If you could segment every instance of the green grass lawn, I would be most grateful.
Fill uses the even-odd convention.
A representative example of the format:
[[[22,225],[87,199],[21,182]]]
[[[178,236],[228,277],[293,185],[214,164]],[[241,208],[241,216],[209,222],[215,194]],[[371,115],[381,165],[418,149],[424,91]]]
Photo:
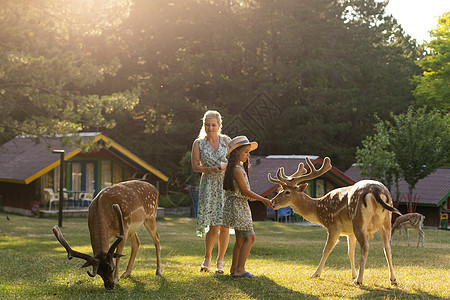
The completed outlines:
[[[161,236],[163,277],[155,276],[156,263],[154,246],[145,228],[139,231],[141,244],[131,278],[120,280],[118,286],[112,291],[105,290],[100,277],[91,278],[86,273],[87,269],[80,269],[84,261],[76,258],[68,260],[64,249],[52,234],[52,227],[57,224],[57,219],[46,219],[9,215],[9,221],[4,213],[0,213],[0,299],[301,299],[340,299],[344,298],[373,299],[450,299],[450,231],[425,229],[425,248],[407,247],[406,237],[393,247],[394,268],[399,285],[395,287],[389,284],[388,271],[383,252],[381,236],[377,234],[371,239],[363,286],[353,286],[347,253],[346,240],[343,236],[327,261],[324,272],[320,278],[310,279],[319,262],[326,237],[326,230],[320,227],[311,227],[267,221],[254,223],[256,238],[246,269],[258,277],[251,279],[234,279],[229,276],[227,270],[231,262],[231,254],[234,241],[233,235],[225,259],[226,275],[199,272],[203,256],[203,239],[195,237],[195,220],[187,218],[168,218],[158,221],[158,230]],[[62,232],[74,250],[92,254],[87,226],[87,218],[64,218]],[[127,243],[121,265],[121,272],[125,270],[130,248]],[[411,233],[412,244],[417,245],[417,234]],[[354,258],[359,263],[359,247]]]

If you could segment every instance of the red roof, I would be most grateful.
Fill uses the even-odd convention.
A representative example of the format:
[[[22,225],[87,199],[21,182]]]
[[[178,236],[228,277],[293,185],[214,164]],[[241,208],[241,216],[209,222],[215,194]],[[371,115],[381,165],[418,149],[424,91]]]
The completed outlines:
[[[450,195],[450,167],[442,167],[422,180],[419,180],[415,187],[414,194],[418,199],[417,203],[426,206],[440,206]],[[353,166],[344,173],[355,180],[365,179],[360,176],[359,171],[356,167]],[[399,180],[399,191],[407,197],[408,193],[408,184],[403,180]],[[390,190],[393,197],[396,195],[396,189],[394,185]]]

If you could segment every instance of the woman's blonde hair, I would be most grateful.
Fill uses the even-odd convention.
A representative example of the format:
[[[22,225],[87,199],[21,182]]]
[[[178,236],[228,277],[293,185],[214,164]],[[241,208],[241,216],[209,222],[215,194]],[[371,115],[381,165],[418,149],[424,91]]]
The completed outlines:
[[[209,110],[205,112],[205,113],[202,120],[203,120],[203,124],[198,136],[198,139],[203,139],[206,137],[206,133],[204,125],[205,125],[205,121],[208,119],[216,119],[219,125],[219,134],[221,133],[222,125],[222,118],[221,114],[217,111],[213,110]]]

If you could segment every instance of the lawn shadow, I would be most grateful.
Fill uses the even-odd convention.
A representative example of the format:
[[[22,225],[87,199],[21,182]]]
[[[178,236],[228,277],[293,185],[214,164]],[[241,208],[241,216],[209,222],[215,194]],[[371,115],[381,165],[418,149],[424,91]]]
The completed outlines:
[[[392,285],[388,287],[377,285],[373,288],[374,287],[369,287],[363,284],[358,286],[352,283],[344,284],[350,288],[359,289],[366,292],[362,295],[360,295],[351,299],[387,299],[391,298],[400,299],[445,299],[447,298],[438,297],[429,293],[418,290],[413,292],[409,292],[401,290],[401,287]]]
[[[301,293],[290,289],[280,285],[271,279],[263,275],[261,276],[256,276],[253,278],[234,278],[230,276],[225,275],[215,275],[216,279],[220,282],[227,285],[240,289],[244,293],[251,299],[277,299],[275,298],[284,299],[318,299],[319,297],[314,295]]]
[[[353,284],[348,284],[348,286],[361,289],[367,292],[365,294],[354,298],[355,299],[371,299],[380,298],[387,299],[391,297],[402,299],[447,299],[440,297],[418,290],[413,293],[401,290],[400,287],[396,286],[387,287],[381,286],[376,286],[376,288],[371,288],[367,286],[363,285],[357,286]]]

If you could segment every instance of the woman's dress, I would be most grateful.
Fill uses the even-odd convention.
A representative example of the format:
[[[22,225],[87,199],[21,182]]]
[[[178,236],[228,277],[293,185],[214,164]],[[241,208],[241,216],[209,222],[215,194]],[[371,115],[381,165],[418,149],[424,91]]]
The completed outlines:
[[[223,225],[223,211],[224,199],[223,180],[225,172],[221,172],[220,174],[214,173],[202,173],[199,188],[199,194],[197,216],[197,236],[203,237],[209,226],[214,226]],[[197,140],[199,148],[201,164],[206,167],[220,166],[221,162],[227,162],[226,156],[228,151],[227,144],[230,140],[229,136],[219,135],[220,141],[219,146],[216,152],[213,151],[206,138]]]

